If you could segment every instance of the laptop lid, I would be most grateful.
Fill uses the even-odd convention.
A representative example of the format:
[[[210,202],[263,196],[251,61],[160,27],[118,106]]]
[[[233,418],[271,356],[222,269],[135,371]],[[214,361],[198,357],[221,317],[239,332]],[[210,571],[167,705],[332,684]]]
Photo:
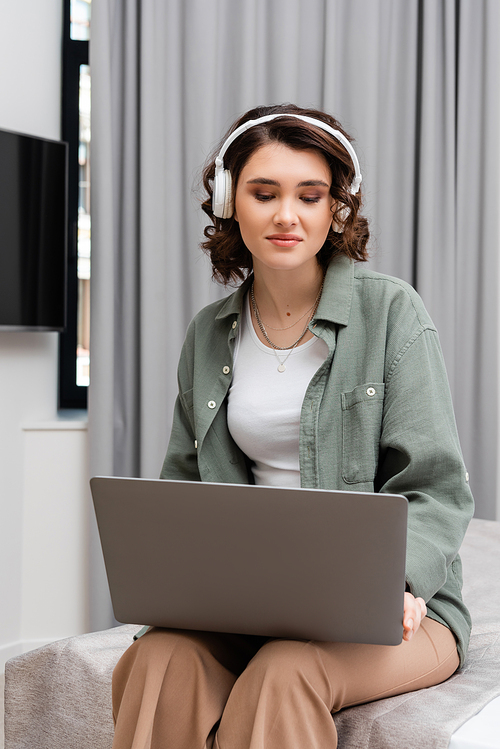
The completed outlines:
[[[118,621],[175,628],[263,635],[277,637],[394,645],[401,643],[405,576],[407,499],[398,495],[161,480],[97,477],[90,481],[115,617]]]

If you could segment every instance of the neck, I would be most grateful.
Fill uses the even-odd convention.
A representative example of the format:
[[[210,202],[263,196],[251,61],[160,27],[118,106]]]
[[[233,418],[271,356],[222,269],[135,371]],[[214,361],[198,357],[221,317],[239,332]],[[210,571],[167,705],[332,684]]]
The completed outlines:
[[[314,305],[323,281],[323,271],[315,261],[314,265],[292,271],[276,271],[267,268],[263,271],[258,267],[254,267],[254,293],[262,318],[271,325],[282,326],[290,325],[307,310]]]

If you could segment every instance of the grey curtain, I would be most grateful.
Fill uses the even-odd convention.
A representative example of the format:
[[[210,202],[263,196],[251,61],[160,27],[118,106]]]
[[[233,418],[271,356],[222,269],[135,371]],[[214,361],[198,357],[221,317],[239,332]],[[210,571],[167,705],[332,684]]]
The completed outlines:
[[[157,477],[167,444],[176,389],[176,362],[188,322],[197,310],[225,292],[211,282],[209,266],[198,247],[204,225],[196,185],[204,158],[236,116],[253,105],[287,101],[323,108],[335,114],[355,138],[363,172],[367,215],[372,219],[372,267],[408,280],[420,291],[439,329],[452,386],[460,434],[480,517],[495,518],[498,415],[497,403],[499,139],[499,2],[488,0],[243,0],[94,0],[92,24],[92,287],[90,427],[92,473]],[[108,626],[110,614],[96,528],[91,537],[91,605],[93,629]]]

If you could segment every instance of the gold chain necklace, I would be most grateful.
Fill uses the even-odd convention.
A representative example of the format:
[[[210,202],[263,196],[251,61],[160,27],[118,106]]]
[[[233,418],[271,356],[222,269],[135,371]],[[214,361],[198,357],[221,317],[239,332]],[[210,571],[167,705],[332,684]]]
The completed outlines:
[[[315,302],[307,311],[293,323],[290,325],[286,327],[281,328],[277,328],[263,322],[262,320],[262,322],[266,329],[270,329],[276,331],[283,331],[291,329],[293,327],[299,323],[308,313],[312,311],[315,305]]]
[[[294,343],[289,346],[281,347],[272,342],[267,333],[259,313],[254,294],[254,284],[253,282],[250,291],[250,295],[252,306],[257,323],[263,336],[272,348],[279,363],[278,370],[281,373],[286,370],[285,363],[290,355],[307,333],[308,327],[311,320],[315,315],[321,296],[324,284],[324,276],[314,304],[302,317],[308,312],[312,310],[305,327],[301,334]],[[282,361],[279,357],[277,351],[288,351],[287,356]]]

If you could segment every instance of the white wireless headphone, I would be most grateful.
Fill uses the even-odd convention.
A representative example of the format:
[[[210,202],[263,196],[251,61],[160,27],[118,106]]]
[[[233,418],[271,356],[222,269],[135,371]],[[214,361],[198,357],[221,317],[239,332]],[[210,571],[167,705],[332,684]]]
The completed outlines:
[[[224,143],[215,161],[215,172],[212,201],[212,209],[215,216],[221,218],[230,218],[233,213],[233,196],[231,175],[229,170],[224,169],[223,158],[228,148],[236,138],[249,129],[259,124],[267,122],[280,117],[294,117],[316,126],[334,136],[347,150],[353,163],[355,171],[355,176],[350,187],[351,194],[356,194],[359,190],[362,179],[358,158],[349,140],[339,131],[320,120],[293,113],[272,114],[253,120],[249,120],[235,130]]]

